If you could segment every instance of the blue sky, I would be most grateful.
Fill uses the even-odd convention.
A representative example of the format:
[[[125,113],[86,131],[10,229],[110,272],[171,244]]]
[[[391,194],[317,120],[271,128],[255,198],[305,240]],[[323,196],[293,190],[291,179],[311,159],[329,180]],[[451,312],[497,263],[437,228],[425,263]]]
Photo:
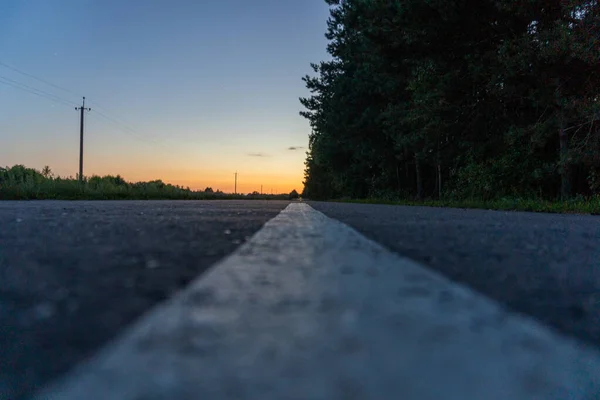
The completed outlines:
[[[291,146],[307,147],[309,124],[298,115],[301,108],[297,98],[308,94],[300,77],[310,72],[309,63],[327,58],[325,33],[328,8],[323,0],[118,0],[3,0],[0,4],[0,61],[68,90],[62,91],[0,65],[0,76],[56,95],[76,104],[84,94],[93,110],[86,119],[85,174],[121,174],[129,180],[158,179],[199,188],[211,186],[230,192],[235,170],[240,171],[240,188],[250,191],[260,184],[283,191],[301,186],[305,149],[290,151]],[[78,116],[73,107],[53,102],[0,83],[0,165],[23,164],[38,168],[48,164],[60,175],[75,175],[78,163]]]

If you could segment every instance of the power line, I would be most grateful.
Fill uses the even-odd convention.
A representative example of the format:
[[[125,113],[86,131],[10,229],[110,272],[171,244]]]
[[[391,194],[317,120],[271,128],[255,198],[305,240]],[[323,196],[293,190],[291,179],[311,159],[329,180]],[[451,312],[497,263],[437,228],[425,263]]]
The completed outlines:
[[[103,107],[95,101],[89,101],[89,103],[95,106],[94,112],[106,120],[110,122],[119,128],[121,132],[132,136],[140,140],[166,148],[164,142],[146,136],[130,126],[124,119],[112,117],[106,114],[107,113],[111,113],[110,111]],[[106,113],[100,111],[97,109],[104,110]]]
[[[113,115],[116,114],[109,110],[107,109],[100,104],[95,101],[89,101],[90,104],[94,105],[96,109],[98,109],[102,110],[106,113]],[[130,123],[124,119],[119,117],[115,116],[117,118],[112,118],[127,127],[129,130],[133,130],[133,128],[130,128]]]
[[[68,89],[54,84],[43,79],[12,66],[1,61],[0,60],[0,65],[1,65],[11,70],[23,75],[34,79],[45,84],[53,87],[60,90],[76,95],[77,97],[81,97],[81,95],[72,91]]]
[[[134,129],[130,127],[126,121],[122,119],[117,119],[97,110],[99,109],[103,110],[107,113],[112,113],[101,105],[94,101],[87,101],[96,107],[94,111],[90,116],[98,115],[116,125],[124,133],[145,141],[165,147],[164,144],[154,139],[145,137]],[[74,105],[79,107],[79,104],[40,89],[0,76],[0,82],[5,84],[56,102],[71,107]],[[31,78],[50,86],[63,91],[81,97],[79,94],[67,88],[62,87],[46,80],[7,64],[0,60],[0,65],[5,67],[20,74]],[[2,79],[7,81],[2,81]]]
[[[95,113],[112,123],[121,128],[123,132],[129,134],[142,140],[145,140],[155,144],[161,144],[161,143],[151,138],[145,137],[135,130],[123,124],[117,120],[95,109]]]
[[[133,128],[128,124],[126,120],[119,118],[112,117],[98,110],[99,109],[109,112],[106,108],[101,107],[98,103],[93,101],[89,101],[90,104],[94,105],[96,109],[93,111],[105,119],[120,127],[123,132],[127,134],[131,134],[132,136],[145,141],[162,146],[164,148],[168,148],[165,142],[161,140],[146,136],[139,131]],[[200,143],[190,140],[179,140],[180,142],[189,144],[193,145],[197,145]]]
[[[129,126],[125,123],[116,118],[111,117],[97,110],[95,110],[95,111],[106,119],[116,124],[121,126],[130,132],[134,133],[135,134],[141,134],[134,129]],[[91,103],[98,105],[96,103],[92,102]],[[104,108],[100,107],[98,107],[102,109]]]
[[[17,89],[23,90],[24,91],[69,107],[78,106],[78,104],[50,93],[8,78],[0,76],[0,82]],[[120,127],[123,132],[131,135],[141,140],[145,140],[151,143],[158,144],[161,143],[151,140],[140,135],[132,128],[105,114],[99,111],[95,110],[94,111],[105,119]],[[44,82],[42,79],[37,79]]]
[[[142,135],[131,129],[132,128],[126,129],[129,127],[124,127],[121,123],[116,120],[97,110],[94,110],[92,114],[89,115],[93,117],[97,115],[110,122],[116,126],[121,132],[129,135],[143,141],[157,145],[164,146],[164,144],[155,140],[146,137]]]
[[[11,65],[7,64],[0,60],[0,65],[1,65],[11,70],[23,75],[34,79],[45,84],[68,93],[81,97],[81,95],[69,89],[55,84],[32,74],[24,71]],[[109,111],[96,102],[87,100],[89,104],[95,105],[95,107],[103,110],[109,113],[111,112]],[[78,105],[80,104],[68,101],[74,105]],[[35,89],[33,90],[37,90],[42,91],[39,89]],[[54,95],[52,96],[59,97]],[[128,127],[128,129],[132,129]]]
[[[11,70],[23,75],[34,79],[45,84],[68,93],[81,97],[81,94],[75,92],[69,89],[55,84],[32,74],[19,69],[13,66],[0,61],[0,65],[1,65]],[[113,113],[102,106],[95,101],[88,100],[88,104],[89,103],[93,105],[97,108],[103,110],[108,113]],[[121,119],[120,123],[127,127],[128,130],[134,130],[127,125],[126,121],[120,118]],[[78,103],[69,102],[75,105],[78,105]]]
[[[52,101],[65,106],[72,107],[74,103],[67,102],[63,100],[52,95],[42,94],[46,93],[35,89],[28,89],[26,85],[20,86],[17,84],[11,83],[11,80],[0,76],[0,82],[6,85],[29,93]]]
[[[37,88],[28,85],[14,80],[3,76],[0,76],[3,80],[8,81],[12,83],[20,86],[40,93],[47,96],[52,97],[65,103],[71,106],[72,105],[78,105],[78,104],[69,100],[56,95]]]

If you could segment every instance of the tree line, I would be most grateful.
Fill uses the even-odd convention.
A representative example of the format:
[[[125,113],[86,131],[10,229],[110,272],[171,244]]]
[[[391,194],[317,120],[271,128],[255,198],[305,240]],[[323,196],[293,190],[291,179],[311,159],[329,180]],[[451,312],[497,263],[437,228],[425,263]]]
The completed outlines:
[[[347,197],[467,198],[490,199],[511,196],[553,199],[600,194],[600,143],[598,90],[600,81],[600,6],[598,0],[326,0],[330,7],[326,36],[330,59],[311,65],[314,73],[303,78],[311,95],[300,99],[304,109],[300,114],[309,120],[312,129],[306,161],[304,197],[317,199]]]
[[[256,191],[246,195],[228,193],[208,187],[203,190],[193,190],[188,187],[166,183],[159,179],[146,182],[128,182],[121,175],[91,176],[84,176],[81,181],[76,177],[61,177],[54,174],[49,166],[45,166],[41,171],[21,165],[15,165],[7,168],[0,167],[0,200],[64,199],[69,200],[85,199],[94,200],[139,199],[146,200],[155,199],[184,200],[241,199],[264,200],[292,200],[300,197],[296,190],[289,193],[271,194],[261,194]]]

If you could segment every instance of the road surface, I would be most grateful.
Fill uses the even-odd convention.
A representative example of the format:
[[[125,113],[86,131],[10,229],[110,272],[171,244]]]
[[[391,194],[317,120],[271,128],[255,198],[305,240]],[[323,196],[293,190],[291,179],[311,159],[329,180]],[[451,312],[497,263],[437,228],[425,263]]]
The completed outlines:
[[[598,310],[600,217],[324,203],[314,203],[280,214],[289,202],[214,202],[0,202],[0,398],[25,398],[52,382],[62,382],[49,391],[71,399],[95,386],[100,399],[107,382],[98,381],[99,371],[141,368],[137,355],[126,350],[148,342],[141,333],[164,328],[160,344],[175,336],[193,348],[178,326],[189,317],[172,317],[188,297],[204,299],[220,289],[233,301],[223,302],[219,317],[242,314],[243,318],[218,322],[220,340],[203,349],[212,366],[192,372],[213,377],[210,382],[231,382],[218,387],[189,387],[195,394],[184,392],[185,384],[176,385],[183,391],[177,396],[172,392],[155,398],[194,398],[202,389],[214,395],[225,386],[236,392],[222,395],[262,398],[295,392],[298,398],[354,398],[371,398],[394,394],[389,355],[411,343],[407,324],[400,333],[378,322],[392,318],[415,297],[430,298],[430,288],[387,288],[383,282],[399,282],[418,273],[396,276],[403,268],[437,272],[478,292],[464,295],[470,303],[487,304],[476,311],[438,310],[423,323],[421,311],[409,328],[441,340],[439,330],[428,325],[450,317],[445,330],[460,331],[477,350],[478,340],[494,336],[481,330],[487,317],[511,321],[493,328],[499,338],[520,336],[519,342],[540,348],[523,337],[531,332],[548,331],[549,336],[535,341],[552,343],[554,363],[545,352],[545,365],[573,366],[580,381],[573,383],[573,376],[559,376],[566,384],[551,392],[559,397],[575,386],[589,389],[579,399],[596,389],[575,360],[590,358],[588,366],[595,366],[600,327]],[[354,360],[380,369],[376,375],[361,369],[333,354],[321,361],[314,348],[325,354],[340,343],[347,353],[370,351],[380,357]],[[139,320],[144,312],[174,295],[196,277],[195,284],[160,315],[159,311]],[[480,354],[491,354],[484,360],[475,360],[473,365],[505,365],[486,340],[480,343]],[[156,345],[153,339],[150,354],[162,361],[176,351]],[[342,376],[311,375],[317,361],[332,371],[346,370]],[[259,368],[260,358],[249,359],[253,348],[270,356],[269,367]],[[525,385],[528,390],[549,390],[537,375]],[[444,392],[463,396],[476,395],[448,382]],[[292,375],[266,392],[264,378]],[[388,306],[387,289],[402,292],[404,300]],[[285,349],[262,343],[266,337],[275,343],[295,343],[301,348]],[[465,315],[477,313],[465,329],[453,315]],[[239,250],[204,277],[205,270],[241,246]],[[456,354],[465,351],[465,346],[454,343],[443,348]],[[431,383],[414,387],[414,392],[426,397]],[[423,352],[413,355],[422,360],[423,371],[432,371]],[[112,398],[136,398],[128,392],[110,392]],[[500,382],[484,376],[489,387],[506,387]],[[533,325],[521,321],[515,311],[533,318]],[[407,264],[396,253],[421,263],[417,267]],[[345,330],[355,322],[358,334],[349,336]],[[440,297],[451,296],[454,289],[439,289]],[[386,345],[387,351],[374,345],[373,336]],[[372,244],[344,223],[378,243]],[[143,372],[163,376],[164,369]],[[140,383],[140,390],[160,390]],[[246,373],[246,381],[235,375],[237,370]],[[217,318],[204,309],[202,318]],[[95,356],[106,345],[106,357]],[[310,394],[301,387],[316,385]],[[336,390],[330,393],[328,386],[335,381]],[[339,258],[351,253],[356,254],[349,260]],[[200,337],[212,337],[204,328]],[[542,321],[546,327],[539,328],[534,321]],[[462,377],[478,372],[464,370]],[[547,370],[545,378],[559,372]],[[123,391],[128,384],[113,385]],[[216,331],[214,320],[208,331]],[[504,394],[518,397],[519,391]],[[379,271],[377,264],[390,267]],[[364,267],[364,274],[352,273]],[[258,365],[249,369],[250,360]]]
[[[195,202],[65,202],[61,201],[23,202],[0,202],[0,400],[9,399],[26,394],[62,373],[89,355],[147,309],[171,295],[237,247],[286,206],[286,202],[237,202],[233,201]]]
[[[360,232],[394,251],[418,261],[454,280],[465,284],[515,310],[535,317],[568,334],[589,342],[593,345],[600,345],[600,216],[543,214],[539,213],[514,212],[377,205],[310,203],[318,210],[355,228]]]

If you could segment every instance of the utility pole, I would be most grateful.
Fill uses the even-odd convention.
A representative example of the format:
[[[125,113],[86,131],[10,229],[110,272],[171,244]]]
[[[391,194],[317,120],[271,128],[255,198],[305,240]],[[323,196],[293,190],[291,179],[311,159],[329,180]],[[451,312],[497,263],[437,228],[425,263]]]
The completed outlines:
[[[238,174],[236,170],[235,177],[234,193],[235,194],[237,194],[237,178]]]
[[[260,192],[262,196],[263,193],[263,186],[261,183],[261,191]]]
[[[84,111],[91,111],[91,108],[85,108],[85,97],[83,97],[83,102],[81,107],[75,107],[76,110],[80,111],[80,146],[79,169],[79,182],[81,183],[83,179],[83,151],[84,123]]]

